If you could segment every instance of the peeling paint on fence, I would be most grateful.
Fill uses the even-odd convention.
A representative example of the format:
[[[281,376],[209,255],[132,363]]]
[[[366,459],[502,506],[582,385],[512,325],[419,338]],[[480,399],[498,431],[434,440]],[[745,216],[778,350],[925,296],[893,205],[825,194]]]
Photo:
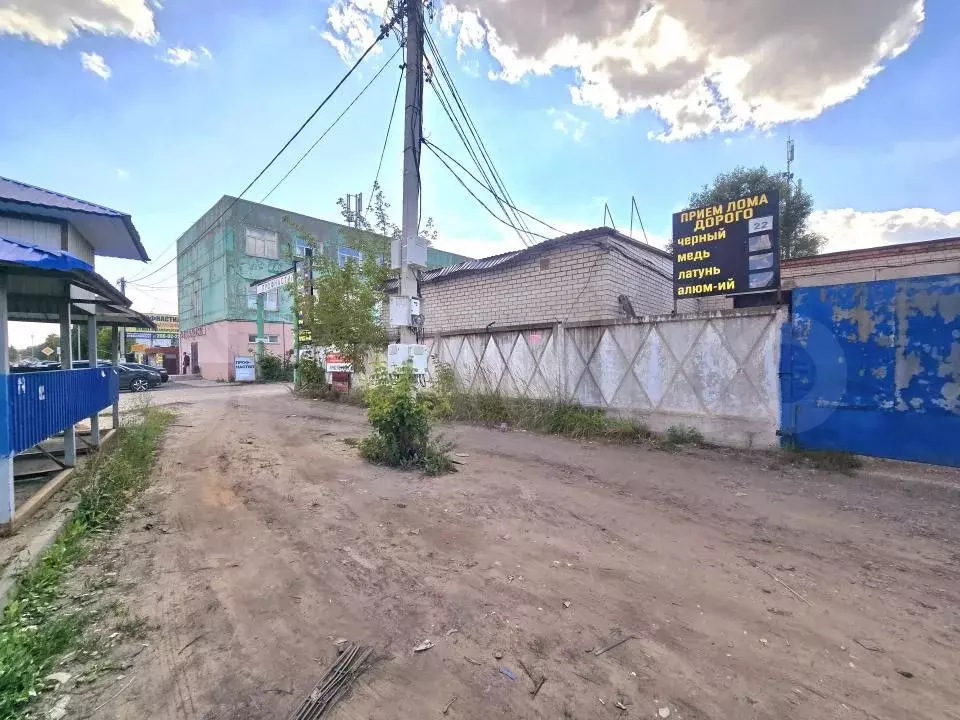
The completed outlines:
[[[793,318],[784,339],[782,378],[784,436],[802,447],[840,450],[912,460],[960,465],[960,358],[960,275],[941,276],[795,289],[793,296]]]

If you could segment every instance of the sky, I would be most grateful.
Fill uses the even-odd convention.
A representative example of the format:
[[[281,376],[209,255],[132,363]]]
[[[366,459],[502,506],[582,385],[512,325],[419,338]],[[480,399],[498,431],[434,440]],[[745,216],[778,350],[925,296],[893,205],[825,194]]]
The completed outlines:
[[[953,28],[960,26],[960,3],[949,0],[725,0],[434,0],[428,28],[516,205],[564,232],[600,226],[608,204],[616,227],[628,232],[633,196],[650,241],[663,247],[673,213],[684,208],[691,192],[738,165],[785,169],[787,137],[796,145],[795,173],[816,201],[810,226],[827,237],[830,251],[960,235],[960,207],[954,175],[960,151],[960,87],[954,78],[960,55]],[[176,239],[224,194],[238,195],[372,42],[387,10],[387,0],[206,0],[0,0],[0,174],[130,213],[153,263],[97,258],[97,270],[112,282],[132,278],[128,293],[142,312],[176,312],[174,247]],[[260,201],[385,64],[389,65],[343,119],[268,198],[268,205],[338,221],[337,197],[371,190],[401,74],[396,39],[386,37],[246,198]],[[523,247],[516,232],[490,216],[429,152],[422,153],[422,212],[436,221],[439,248],[478,257]],[[428,85],[424,107],[425,137],[470,167],[459,139]],[[380,178],[398,224],[402,170],[401,123],[395,117]],[[13,327],[15,346],[56,327]],[[474,185],[476,194],[494,208],[491,197]],[[530,222],[548,237],[557,233]]]

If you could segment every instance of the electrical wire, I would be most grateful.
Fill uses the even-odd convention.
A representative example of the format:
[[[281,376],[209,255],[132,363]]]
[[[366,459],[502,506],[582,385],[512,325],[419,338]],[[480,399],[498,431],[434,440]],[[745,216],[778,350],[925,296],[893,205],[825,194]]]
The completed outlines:
[[[400,92],[404,78],[404,71],[405,65],[402,65],[395,95],[391,108],[391,112],[387,127],[384,141],[371,190],[370,197],[367,207],[364,212],[364,218],[368,214],[373,203],[373,196],[376,190],[386,151],[392,127]]]
[[[442,57],[435,41],[428,30],[425,34],[428,46],[440,72],[440,76],[450,93],[466,124],[467,129],[474,140],[488,170],[493,180],[493,184],[498,190],[500,195],[513,205],[515,204],[494,164],[491,156],[485,145],[471,116],[467,110],[464,102]],[[521,216],[513,215],[516,224],[528,231],[530,230]],[[478,169],[482,175],[486,176],[482,166],[477,162]],[[502,208],[509,217],[511,214]],[[432,87],[437,87],[435,83],[431,83]]]
[[[267,171],[281,155],[293,142],[341,87],[383,38],[387,35],[399,16],[398,14],[387,24],[381,27],[381,31],[377,37],[335,86],[273,157],[247,185],[244,189],[205,230],[188,247],[158,268],[146,274],[132,279],[138,281],[143,280],[156,274],[179,258],[191,247],[197,243],[213,229],[233,207]]]
[[[502,203],[506,205],[515,211],[562,235],[567,234],[558,228],[515,206],[507,202],[501,197],[491,188],[478,178],[467,168],[455,158],[431,141],[425,139],[424,144],[429,146],[434,151],[439,152],[465,172],[477,183]]]
[[[276,184],[260,201],[261,204],[266,201],[300,165],[320,142],[339,122],[343,117],[369,88],[380,76],[397,55],[401,48],[398,47],[394,53],[384,64],[337,117],[323,132],[314,142],[300,157],[296,162]]]
[[[463,180],[443,157],[439,153],[435,151],[432,144],[425,145],[434,155],[447,169],[468,193],[492,216],[500,222],[520,232],[522,230],[509,221],[502,218],[498,215],[471,190]],[[531,235],[535,236],[544,240],[548,240],[553,239],[533,231],[526,231]]]

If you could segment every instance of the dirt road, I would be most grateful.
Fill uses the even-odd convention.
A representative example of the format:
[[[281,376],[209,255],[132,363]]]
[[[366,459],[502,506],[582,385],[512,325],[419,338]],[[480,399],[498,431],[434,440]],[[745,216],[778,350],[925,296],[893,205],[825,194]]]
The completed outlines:
[[[97,718],[287,718],[335,656],[333,641],[344,637],[374,645],[384,657],[333,714],[337,718],[389,720],[438,717],[452,697],[448,718],[656,718],[733,718],[960,718],[960,483],[956,474],[932,472],[924,483],[877,474],[850,478],[703,451],[673,454],[458,426],[445,430],[463,455],[460,473],[434,479],[364,465],[342,439],[367,432],[357,409],[295,399],[284,389],[227,388],[181,406],[146,501],[148,517],[135,520],[114,542],[123,552],[120,578],[134,609],[157,627],[127,673],[129,688],[103,687],[84,699],[78,715],[106,702]],[[535,699],[521,663],[546,681]],[[436,647],[415,655],[411,648],[427,638]],[[627,636],[634,638],[599,656],[595,652]]]

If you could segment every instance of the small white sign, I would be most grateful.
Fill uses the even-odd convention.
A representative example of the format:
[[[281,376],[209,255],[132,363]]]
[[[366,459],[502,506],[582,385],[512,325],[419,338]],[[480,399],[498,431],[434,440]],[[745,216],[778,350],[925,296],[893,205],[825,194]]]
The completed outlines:
[[[245,356],[236,356],[234,362],[234,374],[236,382],[254,382],[256,378],[256,370],[254,361],[251,357]]]
[[[773,215],[760,217],[753,218],[748,221],[748,232],[751,234],[755,233],[773,231]]]
[[[282,288],[293,281],[294,275],[292,270],[283,275],[272,278],[260,283],[255,286],[255,290],[256,294],[264,294],[268,292]]]

